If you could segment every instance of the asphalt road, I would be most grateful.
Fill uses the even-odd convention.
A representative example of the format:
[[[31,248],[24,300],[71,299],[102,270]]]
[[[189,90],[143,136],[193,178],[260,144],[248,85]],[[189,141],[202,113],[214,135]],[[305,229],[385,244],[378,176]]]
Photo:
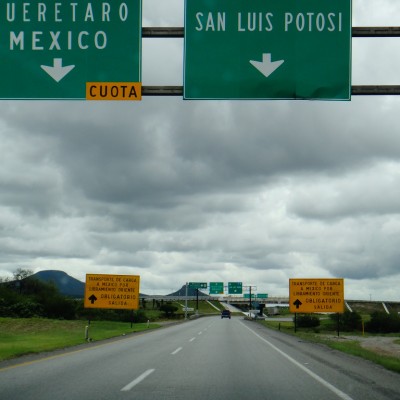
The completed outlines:
[[[400,376],[373,364],[326,348],[320,345],[303,342],[296,338],[266,329],[256,323],[239,318],[223,319],[216,317],[207,317],[144,334],[81,348],[62,354],[50,355],[39,360],[19,359],[19,363],[12,365],[5,363],[0,364],[0,399],[15,400],[52,400],[71,399],[75,400],[164,399],[184,400],[213,399],[222,400],[226,399],[313,400],[357,400],[400,400]]]

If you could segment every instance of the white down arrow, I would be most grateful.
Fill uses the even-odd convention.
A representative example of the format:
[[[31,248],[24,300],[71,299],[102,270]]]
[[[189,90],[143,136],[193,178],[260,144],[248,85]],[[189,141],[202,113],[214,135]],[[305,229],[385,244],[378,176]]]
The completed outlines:
[[[71,65],[63,67],[62,64],[62,59],[60,58],[54,58],[53,61],[53,66],[51,66],[41,65],[41,68],[57,82],[61,81],[74,67],[75,69],[75,65]]]
[[[262,57],[262,61],[256,61],[250,60],[250,63],[267,78],[270,75],[285,62],[282,60],[272,62],[271,59],[271,54],[269,53],[263,53]]]

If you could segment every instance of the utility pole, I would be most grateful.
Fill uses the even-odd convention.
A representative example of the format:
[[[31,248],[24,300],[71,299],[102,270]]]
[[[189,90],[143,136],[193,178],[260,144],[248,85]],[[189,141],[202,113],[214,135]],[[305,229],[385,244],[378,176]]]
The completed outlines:
[[[249,292],[250,296],[249,301],[249,318],[250,316],[250,311],[252,307],[252,290],[251,292],[252,287],[250,285],[249,287]]]
[[[187,316],[188,310],[187,312],[188,300],[188,282],[186,282],[185,291],[185,320],[187,320]]]

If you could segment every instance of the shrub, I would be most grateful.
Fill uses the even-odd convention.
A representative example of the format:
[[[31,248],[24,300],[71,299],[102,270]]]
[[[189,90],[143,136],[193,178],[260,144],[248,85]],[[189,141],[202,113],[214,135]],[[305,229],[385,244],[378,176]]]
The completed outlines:
[[[142,309],[140,309],[135,312],[134,321],[136,323],[142,323],[147,322],[149,318],[147,317],[146,312]]]
[[[320,321],[318,317],[311,314],[304,314],[302,315],[298,315],[297,318],[297,327],[301,327],[308,328],[316,327],[320,325]]]
[[[160,311],[164,312],[165,316],[168,318],[172,317],[174,314],[178,309],[178,307],[173,305],[174,304],[168,303],[160,306]]]
[[[25,318],[29,318],[42,316],[43,310],[41,305],[28,299],[28,300],[15,303],[11,305],[4,309],[4,313],[2,313],[2,316],[16,317]]]
[[[76,312],[76,302],[61,295],[53,284],[40,281],[30,276],[17,281],[0,283],[0,316],[17,317],[44,317],[53,318],[74,319]],[[23,271],[19,271],[17,276],[22,276]]]
[[[339,314],[339,326],[340,330],[345,331],[350,331],[361,330],[362,328],[362,319],[361,315],[357,312],[351,312],[347,309],[343,314]],[[337,314],[331,314],[330,317],[332,321],[336,324],[337,324],[337,320],[338,316]]]
[[[400,331],[400,317],[396,314],[389,314],[382,312],[375,312],[371,315],[371,319],[366,325],[366,331],[373,333],[395,333]]]

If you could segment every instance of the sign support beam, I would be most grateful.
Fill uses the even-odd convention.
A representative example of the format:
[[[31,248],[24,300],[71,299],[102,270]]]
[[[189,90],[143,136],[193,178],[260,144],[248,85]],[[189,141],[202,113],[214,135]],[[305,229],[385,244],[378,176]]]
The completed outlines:
[[[351,92],[352,96],[400,95],[400,85],[353,85],[351,88]],[[352,38],[359,38],[400,37],[400,26],[396,27],[352,27]],[[142,27],[142,38],[184,38],[184,27]],[[183,96],[183,86],[142,86],[142,96],[158,96],[162,97],[177,96]]]
[[[400,85],[352,85],[351,90],[352,96],[367,96],[390,95],[400,95]],[[142,96],[158,96],[162,97],[179,96],[183,96],[183,86],[142,86]]]
[[[352,37],[400,37],[400,27],[352,27]],[[142,38],[184,38],[184,27],[142,27]]]

